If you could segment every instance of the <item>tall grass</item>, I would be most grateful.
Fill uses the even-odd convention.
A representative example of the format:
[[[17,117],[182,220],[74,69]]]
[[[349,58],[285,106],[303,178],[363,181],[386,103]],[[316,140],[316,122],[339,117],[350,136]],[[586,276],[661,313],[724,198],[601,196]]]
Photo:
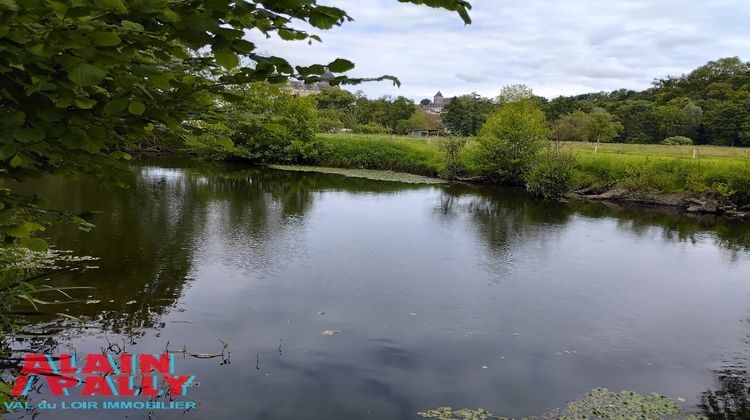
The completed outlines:
[[[317,155],[311,159],[314,165],[349,168],[380,169],[399,171],[431,176],[436,176],[442,172],[444,164],[444,157],[437,144],[410,138],[370,135],[319,135],[316,140]]]
[[[682,192],[699,194],[710,192],[725,196],[741,204],[750,203],[750,150],[745,149],[715,146],[679,146],[624,144],[600,144],[594,154],[595,145],[590,143],[565,143],[564,148],[571,150],[574,157],[572,186],[575,190],[594,186],[603,189],[622,188],[637,192],[662,193],[678,193]],[[319,135],[317,139],[318,155],[313,163],[317,165],[349,168],[386,169],[433,176],[444,173],[445,154],[440,147],[440,139],[381,135],[345,135]],[[461,155],[459,165],[463,175],[482,175],[476,163],[476,145],[470,140]]]
[[[675,158],[663,156],[622,155],[610,154],[578,154],[576,159],[574,185],[579,188],[590,186],[605,188],[620,187],[635,191],[648,191],[673,193],[682,191],[701,193],[711,190],[727,195],[744,194],[750,192],[750,161],[745,162],[740,160],[715,158],[709,159]]]

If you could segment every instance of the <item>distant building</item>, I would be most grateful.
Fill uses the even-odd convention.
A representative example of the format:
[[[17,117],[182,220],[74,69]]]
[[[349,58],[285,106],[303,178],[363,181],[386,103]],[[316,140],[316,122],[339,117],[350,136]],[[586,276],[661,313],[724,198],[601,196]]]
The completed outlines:
[[[409,136],[416,137],[422,137],[439,136],[441,132],[441,130],[437,129],[430,129],[426,130],[411,130],[407,132],[408,137]]]
[[[294,96],[300,96],[302,97],[319,93],[325,89],[339,89],[339,86],[332,86],[327,82],[324,81],[308,84],[298,80],[289,80],[289,88]],[[331,71],[327,71],[322,77],[323,79],[336,77]]]
[[[426,112],[434,114],[440,114],[444,106],[451,102],[452,98],[444,98],[441,92],[439,90],[435,95],[432,102],[426,105],[422,105],[422,109]]]

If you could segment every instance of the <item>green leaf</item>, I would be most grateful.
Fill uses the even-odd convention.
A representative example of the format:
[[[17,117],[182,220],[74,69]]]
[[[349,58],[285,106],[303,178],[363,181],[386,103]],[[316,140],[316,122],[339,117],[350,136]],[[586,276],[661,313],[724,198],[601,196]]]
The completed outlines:
[[[63,110],[53,107],[49,107],[45,108],[41,108],[36,110],[36,114],[42,121],[47,122],[54,122],[58,121],[64,117],[65,113]]]
[[[232,42],[232,46],[235,50],[245,54],[251,53],[250,52],[255,49],[255,44],[246,40],[242,39],[239,39]]]
[[[101,148],[98,144],[91,142],[86,142],[84,145],[84,149],[88,152],[92,154],[98,153],[101,149]]]
[[[110,115],[122,112],[128,107],[129,103],[128,99],[122,98],[118,98],[108,102],[103,108],[103,113]]]
[[[149,80],[155,87],[166,90],[167,89],[171,89],[172,87],[169,82],[170,80],[174,79],[174,75],[170,72],[166,73],[149,76]]]
[[[112,32],[99,31],[95,31],[90,33],[95,45],[102,46],[116,46],[120,44],[121,40],[119,36]]]
[[[340,58],[336,59],[327,66],[331,72],[340,73],[348,71],[355,67],[354,63],[348,60]]]
[[[40,141],[45,138],[45,134],[44,130],[37,128],[20,128],[13,131],[13,137],[17,140],[23,143],[32,143]]]
[[[21,238],[21,244],[32,251],[39,252],[46,252],[48,249],[48,245],[46,241],[42,239],[36,238]]]
[[[11,168],[15,168],[20,166],[22,165],[24,161],[23,157],[19,154],[17,154],[11,159],[10,164]]]
[[[32,233],[38,230],[44,230],[44,227],[40,224],[33,222],[29,222],[18,225],[12,226],[5,231],[6,235],[16,238],[26,238]]]
[[[215,139],[216,144],[225,147],[230,147],[235,146],[233,142],[229,137],[225,136],[220,136]]]
[[[144,31],[144,28],[141,24],[127,20],[122,20],[121,23],[122,28],[127,30],[136,31]]]
[[[0,0],[0,10],[6,9],[7,10],[15,11],[19,8],[15,0]]]
[[[94,107],[96,105],[97,101],[91,98],[83,97],[77,97],[79,98],[75,98],[73,102],[75,103],[78,108],[83,109],[90,109]]]
[[[110,154],[111,158],[118,159],[131,160],[132,156],[129,154],[125,152],[119,151],[115,151]]]
[[[230,52],[224,51],[219,51],[214,53],[215,57],[216,63],[223,67],[227,69],[232,69],[238,66],[240,62],[239,57],[235,54]]]
[[[15,128],[20,127],[24,124],[25,120],[25,113],[21,111],[17,111],[13,112],[10,112],[4,115],[1,120],[3,126],[7,128]]]
[[[124,4],[122,0],[98,0],[99,4],[106,9],[115,10],[119,12],[124,13],[128,11]]]
[[[87,132],[75,126],[69,127],[67,132],[60,136],[59,140],[67,149],[72,150],[78,149],[82,147],[89,138]]]
[[[136,101],[132,101],[128,106],[128,111],[132,114],[137,115],[141,115],[145,112],[146,108],[144,104],[142,102]]]
[[[342,10],[337,8],[325,6],[318,6],[310,11],[308,22],[314,27],[322,29],[329,29],[335,25],[340,25],[348,15]]]
[[[68,78],[79,86],[84,87],[94,86],[102,82],[107,73],[106,71],[96,66],[85,63],[80,63],[72,68],[69,72]]]

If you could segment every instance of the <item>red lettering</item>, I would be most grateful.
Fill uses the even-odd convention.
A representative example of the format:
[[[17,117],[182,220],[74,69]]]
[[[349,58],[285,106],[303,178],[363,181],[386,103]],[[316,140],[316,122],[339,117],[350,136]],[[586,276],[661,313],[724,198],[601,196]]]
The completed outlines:
[[[141,391],[142,395],[149,396],[159,396],[160,392],[156,376],[142,376],[142,387]]]
[[[77,373],[77,369],[75,365],[75,356],[68,354],[61,354],[59,358],[60,362],[60,366],[59,373],[64,375],[67,374],[73,374]]]
[[[171,358],[169,354],[164,354],[154,355],[144,354],[139,356],[140,370],[142,374],[147,374],[154,370],[159,373],[166,374],[170,373],[170,362]]]
[[[75,377],[57,376],[47,376],[46,379],[49,387],[53,395],[58,396],[69,396],[68,389],[76,386],[79,384],[79,380]]]
[[[26,387],[27,383],[34,377],[26,376],[19,376],[16,381],[11,391],[11,396],[22,396]]]
[[[97,394],[108,396],[112,396],[114,393],[112,389],[104,376],[89,376],[86,377],[84,386],[81,392],[81,396],[91,396]]]
[[[89,375],[95,373],[101,373],[105,375],[113,373],[113,368],[110,363],[106,355],[100,354],[88,354],[86,358],[85,364],[82,370],[83,373]]]
[[[132,354],[126,354],[124,353],[120,355],[120,364],[121,374],[131,374],[135,373],[134,364],[134,359]]]
[[[138,395],[138,391],[132,388],[132,377],[128,376],[120,376],[117,378],[118,392],[119,396],[134,396]]]
[[[183,392],[184,390],[183,386],[190,384],[194,378],[193,376],[166,376],[165,374],[164,379],[170,386],[171,395],[176,396],[181,396],[186,394],[186,392]]]
[[[50,362],[46,355],[42,354],[27,354],[26,356],[20,373],[23,375],[30,375],[34,374],[47,375],[55,373],[55,367]]]

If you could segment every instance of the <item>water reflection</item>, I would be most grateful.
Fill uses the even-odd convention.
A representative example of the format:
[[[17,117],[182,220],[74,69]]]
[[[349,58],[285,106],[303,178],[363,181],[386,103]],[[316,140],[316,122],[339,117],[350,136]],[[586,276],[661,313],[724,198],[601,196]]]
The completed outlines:
[[[237,417],[237,413],[257,418],[411,418],[418,409],[443,405],[485,407],[498,414],[519,416],[545,412],[597,386],[682,396],[708,413],[745,414],[744,370],[733,369],[738,376],[718,373],[719,386],[698,397],[714,381],[709,368],[718,354],[734,354],[733,360],[746,356],[737,314],[747,311],[750,227],[733,221],[685,217],[657,209],[609,206],[599,203],[560,203],[531,200],[515,191],[487,187],[411,185],[202,162],[161,160],[140,165],[126,182],[129,189],[107,188],[87,179],[76,182],[46,178],[23,184],[23,189],[50,197],[55,205],[72,211],[97,210],[97,230],[87,235],[63,226],[50,232],[50,241],[79,254],[99,256],[98,269],[63,274],[50,280],[57,285],[92,285],[97,289],[76,294],[80,301],[57,309],[84,320],[83,326],[70,321],[66,332],[40,341],[60,351],[70,345],[81,351],[99,351],[114,342],[131,351],[158,351],[167,343],[212,352],[221,338],[232,345],[232,368],[188,360],[183,363],[205,379],[196,393],[204,405],[196,418]],[[26,329],[44,331],[52,319],[41,317]],[[7,345],[19,352],[28,343],[8,337]],[[342,330],[340,335],[329,337],[319,334],[326,329]]]

